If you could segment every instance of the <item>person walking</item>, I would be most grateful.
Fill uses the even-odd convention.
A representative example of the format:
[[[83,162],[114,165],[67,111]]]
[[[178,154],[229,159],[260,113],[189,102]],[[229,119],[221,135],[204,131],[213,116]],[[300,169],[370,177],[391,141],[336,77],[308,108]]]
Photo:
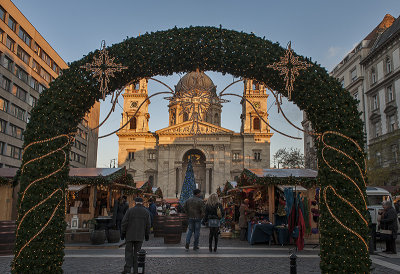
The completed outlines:
[[[150,213],[151,221],[151,227],[153,227],[153,224],[154,218],[157,214],[157,207],[152,198],[150,198],[149,201],[149,206],[148,208]]]
[[[220,225],[220,221],[223,217],[224,212],[223,209],[222,205],[219,201],[218,195],[214,193],[210,195],[206,203],[205,208],[205,215],[203,221],[203,222],[207,224],[210,230],[209,237],[209,252],[212,252],[212,244],[214,238],[214,252],[217,252],[218,238]]]
[[[239,209],[239,214],[240,214],[239,218],[240,236],[240,240],[242,241],[246,241],[247,237],[246,237],[248,226],[248,216],[246,216],[250,213],[249,206],[249,201],[248,199],[244,199]]]
[[[201,224],[201,221],[204,214],[204,203],[201,198],[201,191],[198,189],[194,189],[193,194],[194,196],[185,201],[184,206],[184,210],[188,217],[188,230],[187,234],[185,248],[187,252],[189,249],[190,242],[193,232],[194,234],[194,243],[193,250],[199,250],[199,240]]]
[[[135,200],[135,207],[128,209],[122,221],[122,238],[126,239],[125,256],[125,264],[123,273],[131,273],[131,269],[133,266],[134,273],[138,273],[138,261],[137,263],[138,251],[141,249],[144,238],[147,242],[149,240],[150,228],[150,214],[147,209],[143,205],[143,199],[138,196]]]
[[[129,205],[127,201],[127,197],[125,195],[121,197],[118,200],[118,202],[114,212],[115,212],[116,218],[116,224],[117,228],[120,232],[120,236],[122,240],[122,234],[121,223],[125,214],[129,208]]]
[[[384,201],[383,204],[384,210],[382,214],[382,217],[380,221],[380,229],[390,231],[390,233],[385,235],[386,239],[386,249],[384,252],[392,254],[397,254],[395,240],[396,242],[398,228],[397,221],[397,215],[396,211],[392,206],[392,205],[391,201]]]

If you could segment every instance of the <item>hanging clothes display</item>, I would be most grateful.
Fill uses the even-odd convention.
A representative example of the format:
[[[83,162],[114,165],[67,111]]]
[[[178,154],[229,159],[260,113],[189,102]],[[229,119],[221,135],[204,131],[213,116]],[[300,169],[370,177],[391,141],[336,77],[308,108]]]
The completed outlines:
[[[292,188],[285,188],[284,190],[284,194],[286,202],[286,206],[285,208],[287,217],[288,216],[289,216],[292,210],[293,204],[294,203],[293,190]]]
[[[304,246],[304,245],[305,225],[303,215],[301,210],[299,206],[298,212],[297,227],[299,231],[298,236],[295,241],[298,251],[303,250]]]

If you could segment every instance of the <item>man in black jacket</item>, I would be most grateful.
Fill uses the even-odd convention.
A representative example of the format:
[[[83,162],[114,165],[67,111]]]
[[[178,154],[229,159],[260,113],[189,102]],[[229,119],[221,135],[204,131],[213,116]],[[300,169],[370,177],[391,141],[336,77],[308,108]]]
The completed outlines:
[[[134,267],[134,273],[138,273],[138,269],[137,254],[141,248],[144,238],[147,242],[149,240],[150,228],[150,215],[147,209],[143,205],[143,199],[138,196],[135,200],[136,205],[128,210],[125,215],[122,221],[122,239],[126,238],[125,257],[125,264],[123,273],[131,273],[131,268]]]

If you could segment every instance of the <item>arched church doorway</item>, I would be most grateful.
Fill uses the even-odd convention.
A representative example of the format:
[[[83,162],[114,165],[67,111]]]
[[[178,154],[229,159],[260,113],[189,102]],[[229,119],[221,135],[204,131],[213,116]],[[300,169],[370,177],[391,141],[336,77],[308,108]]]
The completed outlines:
[[[197,149],[189,149],[184,155],[182,161],[183,161],[182,168],[182,180],[181,182],[183,183],[186,173],[188,163],[189,159],[192,159],[192,164],[194,173],[195,181],[196,184],[198,189],[200,189],[204,194],[206,191],[206,163],[205,165],[206,158],[204,154],[204,153]]]

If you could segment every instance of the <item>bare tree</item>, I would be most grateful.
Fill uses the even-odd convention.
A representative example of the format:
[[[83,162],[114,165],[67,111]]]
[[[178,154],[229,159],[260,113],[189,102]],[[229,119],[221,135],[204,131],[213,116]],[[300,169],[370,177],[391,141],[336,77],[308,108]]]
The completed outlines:
[[[273,156],[273,160],[276,167],[276,164],[279,169],[281,167],[286,168],[304,168],[304,156],[300,151],[300,150],[295,148],[291,148],[288,150],[285,148],[281,148],[283,149],[279,149]]]

